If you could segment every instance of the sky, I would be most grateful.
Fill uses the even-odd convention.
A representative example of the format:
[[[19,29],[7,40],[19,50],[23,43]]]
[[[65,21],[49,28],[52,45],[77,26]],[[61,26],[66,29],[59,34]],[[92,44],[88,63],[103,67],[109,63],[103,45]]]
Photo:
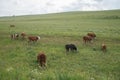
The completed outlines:
[[[61,12],[76,11],[92,11],[107,10],[120,9],[120,0],[0,0],[0,16],[7,16],[20,15],[24,15],[39,14],[57,13]]]

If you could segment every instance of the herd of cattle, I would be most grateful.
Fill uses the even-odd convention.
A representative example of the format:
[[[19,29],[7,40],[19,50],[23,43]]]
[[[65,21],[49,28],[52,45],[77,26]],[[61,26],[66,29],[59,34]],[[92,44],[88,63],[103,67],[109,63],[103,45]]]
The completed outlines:
[[[21,34],[15,33],[11,34],[11,39],[16,39],[16,40],[20,38],[20,36],[22,40],[26,39],[26,33],[22,32]],[[40,36],[28,36],[28,40],[30,40],[27,42],[35,42],[39,40],[40,38]]]
[[[38,42],[36,41],[40,40],[40,36],[27,36],[26,33],[22,32],[21,34],[15,33],[11,34],[11,39],[15,39],[16,40],[20,38],[24,40],[25,39],[27,38],[28,40],[28,42]],[[93,32],[89,32],[87,35],[83,36],[83,40],[84,44],[92,43],[90,42],[92,41],[96,38],[96,34]],[[42,52],[38,54],[37,59],[38,62],[41,67],[46,67],[46,57],[45,53]],[[66,44],[65,46],[66,52],[73,51],[71,52],[76,52],[77,50],[77,48],[75,44]],[[103,43],[101,46],[101,50],[104,52],[106,52],[107,48],[107,46]],[[10,25],[10,27],[16,27],[14,25]]]

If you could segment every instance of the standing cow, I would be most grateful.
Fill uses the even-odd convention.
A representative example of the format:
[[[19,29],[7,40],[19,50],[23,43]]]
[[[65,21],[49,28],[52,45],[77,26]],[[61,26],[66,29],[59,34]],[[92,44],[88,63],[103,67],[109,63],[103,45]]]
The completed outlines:
[[[97,38],[96,37],[96,34],[93,32],[89,32],[87,35],[91,37],[93,39]]]
[[[22,39],[25,39],[26,33],[22,32],[21,35]]]
[[[10,25],[11,28],[16,26],[12,24],[13,25]]]
[[[32,42],[30,41],[34,42],[38,42],[36,41],[40,40],[40,36],[29,36],[28,39],[29,41],[27,42]]]
[[[107,50],[107,46],[103,43],[101,46],[101,50],[104,52],[108,51]]]
[[[66,43],[65,48],[68,53],[70,50],[73,51],[77,51],[77,47],[73,44],[67,44]]]
[[[86,43],[90,43],[92,41],[92,37],[90,36],[83,36],[83,41],[86,45]]]
[[[39,53],[37,56],[37,61],[41,67],[46,67],[46,57],[45,53],[41,52],[43,53]]]
[[[19,34],[17,33],[13,33],[15,34],[11,34],[11,39],[18,39],[19,38]]]

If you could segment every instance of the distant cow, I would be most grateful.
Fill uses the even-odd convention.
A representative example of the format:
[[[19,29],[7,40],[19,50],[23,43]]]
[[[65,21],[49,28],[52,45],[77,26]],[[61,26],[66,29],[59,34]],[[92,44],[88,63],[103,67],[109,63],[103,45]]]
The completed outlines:
[[[29,41],[27,42],[32,42],[30,41],[35,42],[37,41],[41,38],[38,36],[29,36],[28,39]]]
[[[46,57],[45,53],[39,53],[37,56],[37,60],[40,66],[42,67],[46,67]]]
[[[90,36],[83,36],[83,39],[84,43],[90,43],[92,41],[92,37]]]
[[[15,27],[15,25],[10,25],[10,27]]]
[[[65,48],[68,53],[70,50],[73,51],[77,51],[77,47],[73,44],[67,44],[66,43]]]
[[[22,32],[21,35],[22,39],[25,39],[26,33]]]
[[[15,34],[11,34],[11,39],[18,39],[19,38],[19,34],[17,33],[13,33]]]
[[[103,43],[101,47],[101,50],[104,52],[108,51],[107,50],[107,46]]]
[[[95,39],[96,35],[95,33],[91,32],[90,31],[87,35],[91,37],[93,39]]]

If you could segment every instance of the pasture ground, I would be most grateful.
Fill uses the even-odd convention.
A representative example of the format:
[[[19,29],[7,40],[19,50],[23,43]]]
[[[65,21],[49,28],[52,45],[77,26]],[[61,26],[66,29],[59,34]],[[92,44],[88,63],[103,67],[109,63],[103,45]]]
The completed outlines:
[[[120,80],[120,14],[120,10],[115,10],[111,11],[107,11],[89,12],[70,12],[53,14],[39,15],[21,16],[5,17],[1,17],[0,20],[0,80]],[[41,40],[36,43],[28,43],[27,40],[20,40],[22,39],[15,40],[11,40],[10,38],[10,34],[15,33],[22,33],[20,32],[25,32],[28,36],[31,35],[37,35],[41,36]],[[38,53],[42,51],[46,53],[47,57],[47,69],[43,69],[39,67],[36,61],[36,57]],[[93,31],[97,36],[96,40],[91,44],[89,44],[85,45],[82,40],[82,37],[88,33],[88,32]],[[66,43],[71,43],[75,44],[78,48],[78,52],[76,53],[71,52],[67,54],[64,47]],[[104,53],[100,50],[100,47],[103,42],[107,45],[107,51],[108,52]],[[15,26],[14,28],[10,28],[9,24],[14,24]]]

